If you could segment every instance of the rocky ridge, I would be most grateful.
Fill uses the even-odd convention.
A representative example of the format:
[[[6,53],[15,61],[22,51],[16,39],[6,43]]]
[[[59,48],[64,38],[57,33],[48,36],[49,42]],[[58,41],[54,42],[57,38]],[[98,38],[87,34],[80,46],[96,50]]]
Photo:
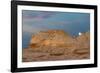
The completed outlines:
[[[62,30],[49,30],[47,31],[41,31],[38,33],[34,35],[32,35],[32,38],[31,38],[29,47],[27,49],[23,49],[23,62],[38,61],[56,60],[64,60],[67,59],[65,60],[83,59],[89,59],[90,55],[90,33],[88,32],[82,34],[82,35],[75,37],[70,36],[70,35]]]

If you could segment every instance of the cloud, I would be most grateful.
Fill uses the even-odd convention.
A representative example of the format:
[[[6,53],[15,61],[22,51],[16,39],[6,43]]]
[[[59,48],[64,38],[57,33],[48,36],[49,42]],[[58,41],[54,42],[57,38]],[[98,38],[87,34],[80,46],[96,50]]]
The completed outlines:
[[[49,18],[53,15],[57,13],[56,12],[52,12],[44,11],[35,11],[27,10],[23,10],[23,14],[21,15],[23,15],[23,19],[32,19],[38,21]]]
[[[23,27],[23,32],[34,33],[36,33],[40,31],[44,31],[48,29],[47,28],[42,26],[42,27],[38,25],[34,25],[34,27],[31,25],[24,24]]]
[[[41,31],[45,31],[51,29],[62,29],[73,34],[75,34],[80,31],[82,31],[82,32],[88,29],[89,30],[90,25],[90,21],[89,21],[90,19],[89,14],[85,14],[73,13],[57,12],[40,11],[35,11],[31,10],[33,11],[29,10],[30,11],[25,10],[24,12],[23,10],[23,18],[22,23],[23,21],[23,32],[34,33]]]

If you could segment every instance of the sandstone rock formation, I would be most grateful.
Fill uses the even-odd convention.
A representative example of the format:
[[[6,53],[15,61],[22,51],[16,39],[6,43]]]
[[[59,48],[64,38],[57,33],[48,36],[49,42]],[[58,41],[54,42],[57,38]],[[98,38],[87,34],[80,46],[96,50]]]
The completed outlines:
[[[51,30],[47,31],[44,31],[40,32],[35,35],[33,35],[31,40],[30,43],[31,44],[30,47],[35,47],[36,45],[41,46],[39,45],[44,46],[58,46],[62,45],[63,46],[64,44],[64,47],[66,43],[67,44],[73,43],[73,39],[73,38],[66,33],[62,30]],[[72,42],[66,42],[68,41],[72,41]]]
[[[32,35],[32,38],[31,38],[29,47],[27,49],[23,49],[23,62],[28,61],[26,62],[31,61],[38,61],[53,60],[64,60],[62,59],[66,60],[65,59],[71,60],[69,59],[88,59],[90,55],[90,33],[88,32],[84,33],[81,35],[77,37],[73,37],[71,36],[67,33],[62,30],[50,30],[46,31],[42,31],[34,35]]]

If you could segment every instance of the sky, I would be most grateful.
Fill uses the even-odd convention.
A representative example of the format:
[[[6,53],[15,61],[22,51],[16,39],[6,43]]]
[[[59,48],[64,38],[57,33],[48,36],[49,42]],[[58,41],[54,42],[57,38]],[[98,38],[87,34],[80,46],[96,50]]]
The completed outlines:
[[[31,38],[31,35],[36,33],[40,31],[44,31],[54,29],[64,30],[65,32],[70,34],[72,36],[77,36],[79,32],[85,32],[90,31],[90,14],[88,13],[84,13],[68,12],[62,12],[46,11],[42,11],[26,10],[22,10],[22,17],[23,33],[23,38],[22,36],[23,41],[22,39],[23,44],[23,48],[27,47]]]

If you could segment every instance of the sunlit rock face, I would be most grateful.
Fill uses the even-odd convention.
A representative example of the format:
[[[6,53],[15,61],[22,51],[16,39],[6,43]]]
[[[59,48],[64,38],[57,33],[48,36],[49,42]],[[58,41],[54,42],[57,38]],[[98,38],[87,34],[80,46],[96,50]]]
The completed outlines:
[[[90,33],[88,32],[84,33],[83,33],[77,37],[77,40],[83,42],[89,41],[90,39]]]
[[[88,32],[84,32],[86,33],[83,33],[79,36],[75,39],[77,39],[77,43],[78,43],[81,49],[81,47],[88,48],[90,47],[90,33]]]
[[[34,44],[34,45],[38,44],[38,46],[66,46],[71,44],[75,42],[73,38],[67,33],[62,30],[50,30],[46,31],[40,32],[35,35],[33,35],[31,40],[30,43],[31,45]],[[32,47],[33,46],[31,46],[31,47]]]
[[[23,62],[37,61],[41,61],[56,60],[68,60],[83,59],[89,59],[90,57],[90,32],[80,33],[82,34],[76,37],[73,37],[69,34],[68,33],[63,31],[64,30],[48,30],[46,31],[41,31],[33,35],[32,36],[30,39],[29,47],[27,49],[23,49]]]

